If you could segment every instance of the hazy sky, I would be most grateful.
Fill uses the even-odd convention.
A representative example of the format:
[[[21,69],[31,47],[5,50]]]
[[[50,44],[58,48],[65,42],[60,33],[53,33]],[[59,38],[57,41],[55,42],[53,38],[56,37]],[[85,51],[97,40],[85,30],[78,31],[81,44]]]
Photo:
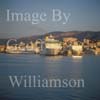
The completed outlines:
[[[74,30],[85,31],[100,31],[100,0],[0,0],[0,38],[17,37],[29,36],[37,34],[43,34],[48,32],[57,31],[70,31]],[[44,22],[40,22],[39,24],[33,24],[32,26],[31,22],[15,22],[17,21],[11,22],[7,22],[6,17],[6,10],[9,9],[11,10],[9,11],[15,12],[19,12],[23,13],[27,12],[31,14],[34,12],[35,12],[39,13],[44,12],[47,14],[48,20]],[[50,19],[52,16],[52,10],[54,9],[59,9],[67,15],[68,15],[69,12],[71,14],[69,18],[67,23],[66,24],[62,24],[63,20],[64,22],[63,13],[62,16],[62,20],[58,22],[53,23]]]

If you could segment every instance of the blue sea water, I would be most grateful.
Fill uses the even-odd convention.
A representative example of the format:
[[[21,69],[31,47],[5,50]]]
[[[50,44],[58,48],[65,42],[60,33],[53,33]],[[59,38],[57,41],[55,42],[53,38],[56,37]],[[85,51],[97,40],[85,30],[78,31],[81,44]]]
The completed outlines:
[[[64,56],[43,56],[31,54],[0,54],[0,100],[100,100],[100,56],[84,56],[81,58],[75,58]],[[84,79],[85,84],[84,88],[61,88],[25,88],[21,87],[19,88],[17,87],[13,88],[8,77],[9,75],[13,76],[14,75],[19,75],[17,76],[24,75],[40,75],[42,79],[43,78],[55,78],[55,77],[59,78],[63,78],[72,79],[70,78],[76,79],[80,79],[80,78]]]

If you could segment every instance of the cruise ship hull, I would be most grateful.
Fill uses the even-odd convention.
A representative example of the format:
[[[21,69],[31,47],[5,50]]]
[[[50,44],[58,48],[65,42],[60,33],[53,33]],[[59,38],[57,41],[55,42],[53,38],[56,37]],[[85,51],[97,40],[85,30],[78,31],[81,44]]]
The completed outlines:
[[[21,51],[13,50],[7,50],[6,53],[12,54],[16,54],[23,53]]]
[[[61,50],[55,49],[51,49],[45,48],[44,50],[40,52],[41,55],[52,56],[54,56],[59,55],[60,51]]]

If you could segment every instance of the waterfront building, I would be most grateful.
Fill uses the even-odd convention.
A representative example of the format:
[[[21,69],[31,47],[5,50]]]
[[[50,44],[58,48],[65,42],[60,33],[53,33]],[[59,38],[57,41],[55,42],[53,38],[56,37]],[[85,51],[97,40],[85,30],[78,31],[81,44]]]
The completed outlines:
[[[72,54],[75,55],[81,55],[83,51],[83,46],[79,41],[75,41],[72,46]]]
[[[0,45],[0,53],[5,52],[5,50],[6,46],[4,45]]]
[[[68,42],[72,43],[78,40],[76,39],[78,38],[69,37],[65,37],[67,38],[63,38],[63,42],[68,43]]]
[[[32,41],[31,42],[26,44],[26,48],[25,46],[27,52],[33,52],[34,50],[34,45]]]
[[[42,40],[40,39],[39,39],[35,41],[33,49],[35,50],[33,50],[35,54],[39,54],[41,50],[41,44]]]

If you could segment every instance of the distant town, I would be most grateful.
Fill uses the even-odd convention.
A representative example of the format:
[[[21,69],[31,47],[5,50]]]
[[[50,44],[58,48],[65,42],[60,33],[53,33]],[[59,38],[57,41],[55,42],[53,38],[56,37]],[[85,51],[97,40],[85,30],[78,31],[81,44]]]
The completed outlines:
[[[94,40],[87,37],[88,38],[84,38],[80,40],[79,38],[71,36],[66,37],[62,36],[64,37],[62,39],[58,39],[56,38],[58,37],[53,34],[46,34],[44,37],[40,38],[36,38],[35,41],[33,41],[31,40],[26,43],[27,42],[21,41],[19,42],[17,39],[13,38],[7,40],[5,45],[0,45],[0,53],[17,54],[26,54],[30,53],[42,55],[49,56],[55,56],[59,55],[70,56],[74,56],[91,55],[100,55],[100,40],[94,39]]]

